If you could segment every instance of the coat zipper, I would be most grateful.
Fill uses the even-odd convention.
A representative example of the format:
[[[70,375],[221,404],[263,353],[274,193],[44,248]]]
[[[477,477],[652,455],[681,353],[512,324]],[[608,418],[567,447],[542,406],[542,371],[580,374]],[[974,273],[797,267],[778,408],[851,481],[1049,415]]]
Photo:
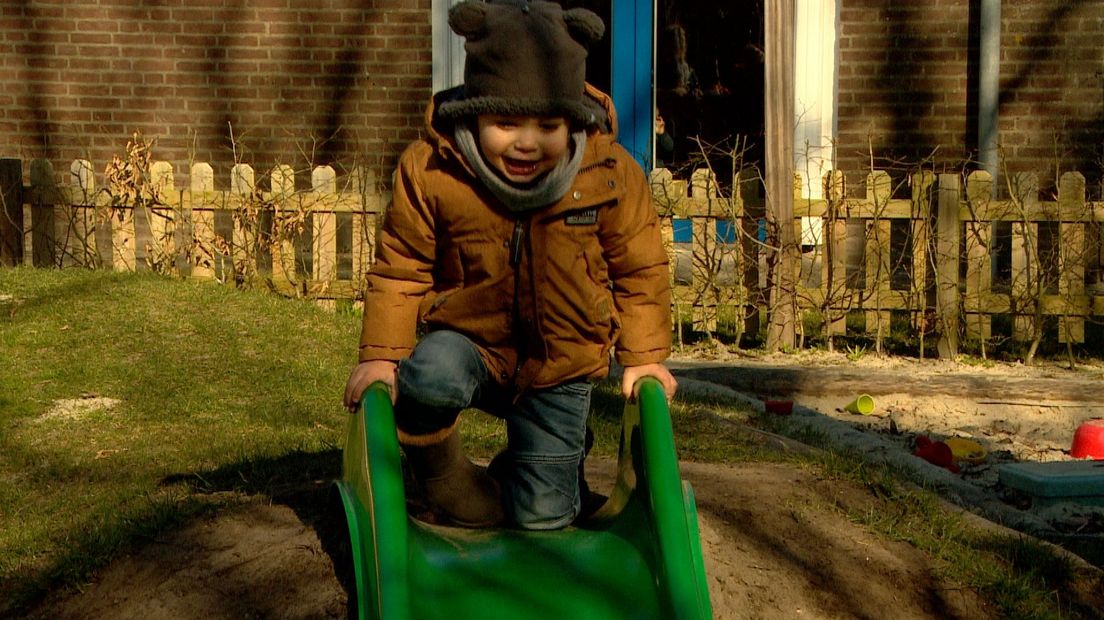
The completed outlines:
[[[510,264],[515,267],[519,266],[521,261],[524,236],[524,221],[518,218],[515,223],[510,243]],[[517,283],[515,277],[515,298]]]
[[[510,242],[510,263],[514,268],[513,323],[517,354],[513,379],[515,383],[520,374],[525,352],[525,332],[522,325],[520,310],[520,282],[521,264],[526,245],[526,230],[530,220],[529,216],[515,220]],[[580,168],[577,174],[581,174],[600,167],[613,168],[617,165],[616,158],[608,157],[600,161]],[[529,286],[533,287],[531,275]],[[528,268],[532,269],[531,260]],[[535,296],[535,289],[531,292]],[[534,308],[536,307],[534,298]]]
[[[511,237],[510,246],[510,263],[514,269],[513,313],[513,327],[515,342],[516,359],[514,372],[512,380],[515,384],[521,369],[525,346],[525,336],[521,319],[520,304],[520,285],[521,263],[524,251],[526,229],[529,217],[516,219]]]
[[[600,161],[589,164],[580,168],[577,174],[580,174],[594,169],[600,167],[614,168],[616,165],[616,159],[612,157],[608,157]]]

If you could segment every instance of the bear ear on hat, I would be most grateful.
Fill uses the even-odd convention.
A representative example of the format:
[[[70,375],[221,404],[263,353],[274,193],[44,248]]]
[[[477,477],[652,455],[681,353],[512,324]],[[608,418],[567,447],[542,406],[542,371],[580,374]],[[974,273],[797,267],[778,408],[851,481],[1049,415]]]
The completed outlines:
[[[591,10],[580,8],[574,8],[563,12],[563,18],[572,37],[578,41],[588,44],[600,41],[605,34],[605,25],[601,18]]]
[[[487,8],[485,2],[478,0],[469,0],[455,5],[449,10],[448,21],[450,28],[457,34],[467,39],[476,39],[481,37],[485,34],[486,12]]]

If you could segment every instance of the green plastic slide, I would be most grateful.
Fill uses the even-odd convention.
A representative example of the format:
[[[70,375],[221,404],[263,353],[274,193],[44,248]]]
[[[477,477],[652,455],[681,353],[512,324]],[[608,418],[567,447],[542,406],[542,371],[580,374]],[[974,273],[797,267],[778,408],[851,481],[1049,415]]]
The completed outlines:
[[[625,406],[616,486],[604,507],[585,521],[559,531],[542,532],[501,529],[472,530],[427,524],[407,516],[399,450],[389,394],[380,383],[365,392],[360,412],[350,418],[340,490],[351,538],[356,585],[356,609],[359,618],[375,620],[497,620],[584,618],[588,620],[671,619],[705,620],[712,617],[692,487],[680,478],[668,408],[662,389],[657,380],[641,379],[638,400]]]

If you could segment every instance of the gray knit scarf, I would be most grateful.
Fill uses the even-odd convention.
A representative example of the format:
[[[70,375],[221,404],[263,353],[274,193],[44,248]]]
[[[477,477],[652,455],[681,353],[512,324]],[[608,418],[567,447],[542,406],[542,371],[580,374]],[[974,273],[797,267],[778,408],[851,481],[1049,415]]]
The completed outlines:
[[[469,125],[464,122],[457,122],[454,131],[458,147],[479,178],[502,203],[510,210],[518,213],[533,210],[552,204],[561,198],[571,186],[580,167],[586,142],[586,130],[580,130],[571,134],[570,138],[572,149],[571,156],[562,158],[554,168],[532,186],[520,187],[507,181],[491,168],[482,155],[474,135]]]

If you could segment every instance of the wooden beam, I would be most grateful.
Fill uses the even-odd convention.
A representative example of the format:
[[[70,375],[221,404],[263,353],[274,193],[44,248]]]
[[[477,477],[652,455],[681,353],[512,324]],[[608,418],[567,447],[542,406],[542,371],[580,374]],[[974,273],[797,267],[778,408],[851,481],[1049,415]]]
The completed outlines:
[[[940,358],[953,359],[958,355],[960,315],[959,268],[960,239],[959,234],[959,204],[960,180],[956,174],[940,174],[938,188],[938,209],[936,230],[937,238],[936,272],[937,286],[937,312],[939,336],[937,347]]]
[[[22,160],[13,158],[2,158],[0,162],[0,266],[15,266],[21,264],[23,260],[23,195]]]
[[[768,218],[772,220],[778,233],[778,260],[771,294],[770,317],[766,346],[769,351],[796,346],[797,294],[797,282],[799,278],[800,256],[794,229],[793,171],[794,87],[795,30],[794,26],[795,6],[794,0],[768,0],[765,4],[765,84],[764,91],[766,142],[766,177]]]

